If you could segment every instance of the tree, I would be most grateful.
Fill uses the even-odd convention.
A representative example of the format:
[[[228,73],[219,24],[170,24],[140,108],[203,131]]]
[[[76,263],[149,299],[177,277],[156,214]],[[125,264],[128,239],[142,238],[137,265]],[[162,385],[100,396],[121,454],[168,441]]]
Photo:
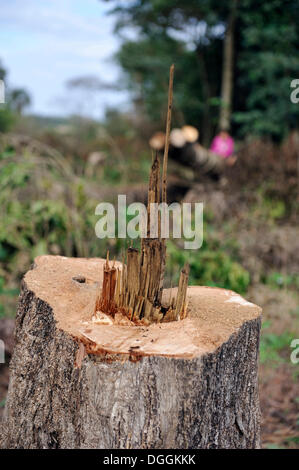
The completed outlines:
[[[8,131],[11,127],[14,121],[14,117],[13,114],[6,104],[0,104],[0,132],[4,132]],[[7,73],[6,69],[5,68],[0,59],[0,79],[4,81],[6,79]],[[7,92],[6,94],[6,99],[7,97]]]
[[[233,70],[234,66],[233,62],[234,50],[234,32],[236,16],[237,0],[233,0],[231,9],[227,23],[227,26],[223,43],[223,59],[222,72],[221,95],[220,117],[219,122],[219,129],[229,131],[231,124],[231,112],[232,102],[233,80]]]
[[[158,3],[154,1],[132,1],[129,6],[123,7],[120,2],[113,11],[118,17],[116,32],[121,33],[126,27],[133,25],[139,33],[138,41],[130,41],[124,40],[123,45],[117,57],[126,73],[132,90],[136,84],[138,102],[146,103],[148,112],[153,119],[158,119],[155,111],[157,102],[161,103],[160,96],[164,95],[167,75],[165,71],[173,61],[176,65],[175,88],[175,106],[174,123],[183,124],[187,121],[200,129],[203,142],[207,144],[210,139],[217,121],[217,107],[220,99],[215,99],[220,92],[221,56],[223,27],[217,29],[215,26],[222,25],[227,15],[227,8],[218,8],[217,15],[212,8],[213,0],[202,3],[193,1],[179,2],[168,2],[164,0]]]
[[[269,135],[276,139],[281,139],[291,129],[299,126],[299,107],[290,102],[290,81],[298,76],[299,64],[298,52],[299,40],[299,14],[298,2],[291,0],[278,0],[270,2],[259,2],[255,0],[245,0],[240,3],[239,24],[238,36],[236,41],[239,45],[238,56],[238,61],[236,69],[237,79],[234,120],[240,130],[241,135],[249,133],[261,135]]]
[[[127,87],[132,90],[135,100],[141,109],[145,108],[152,120],[162,119],[166,116],[158,115],[157,105],[165,91],[167,75],[166,70],[173,61],[176,65],[174,108],[174,124],[192,124],[200,129],[202,142],[207,145],[218,126],[220,113],[222,122],[225,116],[225,128],[231,116],[232,132],[241,136],[245,134],[268,135],[280,139],[292,128],[298,126],[299,108],[289,100],[291,79],[296,78],[299,62],[296,52],[299,37],[298,26],[299,22],[297,1],[293,0],[278,0],[262,3],[255,0],[246,0],[239,2],[235,16],[235,0],[227,2],[188,0],[176,0],[172,2],[165,0],[135,0],[127,3],[115,0],[111,13],[117,17],[116,31],[122,39],[122,45],[116,57],[125,73]],[[135,39],[127,39],[125,32],[134,29]]]
[[[31,102],[31,100],[30,96],[27,91],[21,88],[17,88],[11,90],[8,97],[8,104],[11,109],[12,110],[21,115],[25,108],[29,106]]]

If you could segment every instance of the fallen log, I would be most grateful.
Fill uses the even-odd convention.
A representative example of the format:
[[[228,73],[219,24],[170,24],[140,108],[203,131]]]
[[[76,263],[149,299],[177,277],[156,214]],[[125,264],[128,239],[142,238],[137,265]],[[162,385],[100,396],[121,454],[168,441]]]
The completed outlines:
[[[78,259],[55,256],[39,256],[24,278],[16,320],[16,342],[10,368],[10,383],[1,435],[1,447],[10,448],[259,448],[260,434],[260,417],[257,375],[261,309],[231,291],[206,287],[189,287],[187,291],[188,314],[183,320],[142,326],[120,323],[118,318],[114,318],[112,324],[94,322],[92,318],[105,260],[99,259]],[[162,302],[168,303],[170,296],[177,290],[164,291]],[[114,265],[120,269],[120,263]]]
[[[11,363],[11,374],[0,444],[5,448],[250,448],[259,447],[259,423],[260,419],[257,382],[258,353],[261,309],[233,292],[222,289],[199,287],[188,288],[189,266],[185,265],[181,272],[178,288],[164,291],[163,287],[166,252],[166,242],[162,229],[162,217],[158,218],[156,238],[151,238],[149,230],[141,239],[141,252],[130,246],[127,251],[127,264],[114,261],[110,266],[108,252],[106,260],[42,256],[36,258],[33,268],[24,277],[16,321],[16,343]],[[161,190],[162,202],[167,204],[167,168],[171,118],[173,65],[170,70],[167,120]],[[160,203],[160,166],[157,154],[152,163],[148,192],[147,222],[152,222],[150,203]]]

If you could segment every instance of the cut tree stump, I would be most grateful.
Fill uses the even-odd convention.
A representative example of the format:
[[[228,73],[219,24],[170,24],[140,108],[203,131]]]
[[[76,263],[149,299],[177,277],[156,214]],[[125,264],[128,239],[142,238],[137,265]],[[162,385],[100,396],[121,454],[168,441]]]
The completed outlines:
[[[10,367],[10,383],[1,435],[1,448],[101,448],[105,449],[126,448],[258,448],[260,441],[260,416],[257,373],[261,310],[232,291],[207,287],[188,287],[188,317],[180,321],[139,326],[127,324],[116,316],[111,324],[91,322],[97,293],[102,281],[103,259],[78,259],[55,256],[39,256],[23,281],[16,321],[16,343]],[[163,295],[164,301],[169,301],[170,291],[166,290]]]

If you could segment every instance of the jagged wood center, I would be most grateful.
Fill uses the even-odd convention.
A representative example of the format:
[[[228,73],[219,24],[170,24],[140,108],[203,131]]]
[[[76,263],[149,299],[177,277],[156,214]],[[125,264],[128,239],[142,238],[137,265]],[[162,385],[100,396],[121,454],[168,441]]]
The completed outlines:
[[[114,263],[110,266],[108,253],[103,269],[103,281],[102,290],[96,301],[94,320],[100,319],[102,313],[114,316],[116,312],[121,312],[136,324],[149,324],[154,322],[179,320],[186,317],[186,295],[188,284],[189,269],[187,265],[181,271],[176,298],[171,298],[167,306],[161,306],[166,258],[166,246],[165,239],[161,237],[161,219],[159,215],[158,226],[158,238],[150,238],[151,216],[150,209],[152,204],[160,204],[160,164],[157,151],[150,170],[148,194],[147,219],[147,238],[141,238],[141,252],[132,247],[127,249],[127,264],[123,258],[122,269],[116,268]],[[162,202],[167,203],[167,167],[173,91],[173,77],[174,67],[171,65],[169,85],[165,148],[163,160],[162,183]]]

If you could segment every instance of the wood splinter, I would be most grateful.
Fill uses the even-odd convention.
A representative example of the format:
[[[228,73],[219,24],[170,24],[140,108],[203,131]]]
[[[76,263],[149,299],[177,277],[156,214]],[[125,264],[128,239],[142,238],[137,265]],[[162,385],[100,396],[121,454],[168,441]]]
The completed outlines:
[[[161,302],[162,298],[166,257],[166,246],[165,239],[161,235],[161,217],[159,212],[156,238],[151,238],[151,229],[156,221],[151,219],[151,203],[160,204],[160,162],[157,151],[152,162],[149,179],[147,214],[147,238],[141,238],[141,252],[131,246],[127,250],[127,264],[123,259],[122,269],[115,268],[114,262],[110,268],[109,259],[109,252],[103,270],[103,280],[102,291],[96,302],[95,311],[96,319],[100,322],[106,322],[110,320],[100,315],[105,314],[115,317],[116,312],[124,313],[134,324],[149,324],[155,322],[162,322],[177,321],[185,318],[187,314],[186,295],[188,286],[189,268],[187,264],[181,271],[176,299],[171,299],[169,306],[162,306]],[[170,134],[173,91],[173,81],[174,65],[170,69],[167,116],[161,190],[163,203],[167,203],[167,166]]]

